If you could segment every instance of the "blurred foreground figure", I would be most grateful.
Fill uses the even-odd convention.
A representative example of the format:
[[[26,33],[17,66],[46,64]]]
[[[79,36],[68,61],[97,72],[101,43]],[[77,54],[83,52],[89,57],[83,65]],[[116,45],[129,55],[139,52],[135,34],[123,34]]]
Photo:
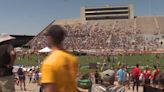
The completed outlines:
[[[0,92],[15,92],[14,84],[15,86],[14,80],[14,76],[12,72],[13,67],[16,56],[14,49],[12,45],[10,45],[10,40],[11,40],[16,38],[10,36],[6,34],[0,34]]]
[[[66,35],[65,31],[62,27],[58,25],[54,25],[48,30],[46,34],[48,43],[48,45],[51,49],[52,51],[44,61],[41,68],[41,72],[42,74],[41,79],[41,83],[43,86],[43,91],[46,92],[77,92],[76,82],[77,68],[77,58],[71,54],[65,51],[62,47],[62,43]]]

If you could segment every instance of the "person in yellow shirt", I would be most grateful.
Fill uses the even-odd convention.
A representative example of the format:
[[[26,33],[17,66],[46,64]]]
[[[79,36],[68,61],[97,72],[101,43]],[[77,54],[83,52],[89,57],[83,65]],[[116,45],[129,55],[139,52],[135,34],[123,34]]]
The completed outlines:
[[[46,34],[48,43],[48,46],[51,48],[52,52],[47,56],[43,62],[42,66],[41,67],[41,75],[42,73],[41,79],[41,83],[43,86],[43,91],[46,92],[77,92],[76,82],[77,68],[77,57],[64,50],[62,47],[62,43],[66,35],[64,28],[58,25],[54,25],[48,30]]]

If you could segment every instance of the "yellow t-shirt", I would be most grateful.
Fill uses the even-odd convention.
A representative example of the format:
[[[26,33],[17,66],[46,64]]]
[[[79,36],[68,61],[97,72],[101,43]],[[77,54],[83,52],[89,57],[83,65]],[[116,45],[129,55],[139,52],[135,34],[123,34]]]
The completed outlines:
[[[55,85],[55,92],[77,92],[76,86],[76,82],[77,68],[78,70],[77,65],[77,58],[71,54],[68,53],[60,50],[56,50],[58,51],[53,51],[44,61],[41,67],[41,74],[42,72],[41,81],[42,84],[47,83],[54,83]]]

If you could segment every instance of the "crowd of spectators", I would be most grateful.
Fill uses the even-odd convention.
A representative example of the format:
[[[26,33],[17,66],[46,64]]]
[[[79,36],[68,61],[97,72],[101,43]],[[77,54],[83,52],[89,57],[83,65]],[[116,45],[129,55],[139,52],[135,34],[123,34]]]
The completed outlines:
[[[105,21],[97,22],[95,21],[83,23],[67,24],[63,24],[63,26],[67,31],[67,36],[64,42],[64,47],[69,50],[107,50],[114,51],[120,49],[125,50],[123,51],[134,50],[152,50],[157,48],[161,45],[159,45],[159,40],[155,38],[152,39],[150,35],[151,41],[150,39],[148,40],[142,32],[142,31],[134,27],[134,22],[129,20],[130,21],[125,20],[127,21],[111,21],[113,22]],[[42,32],[36,36],[32,41],[28,43],[29,46],[34,49],[41,49],[47,46],[47,41],[45,35],[44,37],[44,32]]]

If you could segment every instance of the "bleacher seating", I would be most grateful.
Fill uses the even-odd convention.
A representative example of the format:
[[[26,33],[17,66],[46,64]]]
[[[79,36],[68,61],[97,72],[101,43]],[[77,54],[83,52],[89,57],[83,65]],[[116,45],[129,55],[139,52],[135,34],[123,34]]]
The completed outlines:
[[[164,34],[164,17],[157,17],[158,25],[159,23],[160,33],[163,34]]]
[[[136,23],[137,21],[137,27],[140,31],[141,30],[142,33],[145,34],[155,34],[157,29],[156,28],[155,22],[153,17],[138,17]]]
[[[109,54],[110,51],[125,50],[125,51],[130,50],[144,50],[145,48],[148,50],[154,50],[161,47],[164,47],[164,46],[160,45],[160,40],[162,39],[162,35],[156,34],[159,30],[157,28],[157,23],[159,24],[160,29],[163,29],[162,23],[164,23],[164,17],[157,17],[156,19],[153,17],[137,17],[136,19],[132,19],[112,20],[104,20],[91,21],[81,22],[77,20],[73,20],[69,23],[70,20],[65,20],[67,21],[62,20],[58,20],[50,24],[52,26],[56,24],[63,26],[67,31],[67,36],[64,42],[64,48],[68,49],[69,50],[87,50],[92,52],[96,52],[100,53],[102,51],[106,51],[102,54],[106,53]],[[39,49],[43,48],[47,46],[47,42],[45,36],[43,35],[44,33],[47,29],[45,28],[42,32],[37,35],[34,39],[30,41],[27,45],[35,49]]]

